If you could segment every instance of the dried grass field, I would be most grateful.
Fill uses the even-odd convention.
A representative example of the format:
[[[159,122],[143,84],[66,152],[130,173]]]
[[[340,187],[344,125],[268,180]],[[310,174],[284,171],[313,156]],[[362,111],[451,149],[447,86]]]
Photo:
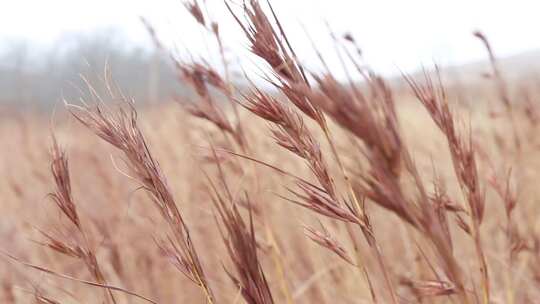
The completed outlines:
[[[227,67],[215,68],[203,62],[176,61],[180,81],[191,86],[197,97],[190,101],[138,105],[111,83],[110,91],[98,96],[90,85],[83,101],[69,100],[51,114],[8,108],[2,109],[0,123],[2,145],[0,195],[0,303],[329,303],[540,303],[540,228],[537,223],[540,173],[539,109],[534,81],[507,77],[483,33],[475,33],[490,59],[489,78],[458,85],[447,79],[443,68],[387,81],[364,66],[353,37],[334,38],[353,80],[337,80],[330,69],[316,74],[307,70],[296,56],[278,19],[267,3],[251,0],[243,8],[230,7],[253,55],[260,58],[273,92],[254,85],[238,87],[230,80]],[[221,49],[223,45],[217,24],[208,19],[197,2],[187,2],[186,7]]]

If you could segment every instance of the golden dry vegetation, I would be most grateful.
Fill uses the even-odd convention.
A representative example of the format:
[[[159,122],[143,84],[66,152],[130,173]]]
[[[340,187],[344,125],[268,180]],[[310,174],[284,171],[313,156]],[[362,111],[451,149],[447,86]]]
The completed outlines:
[[[329,74],[306,76],[268,12],[253,0],[245,9],[247,38],[254,54],[267,62],[280,95],[276,98],[251,86],[242,95],[233,93],[227,78],[205,64],[177,62],[183,81],[192,85],[200,99],[193,104],[164,103],[131,108],[131,103],[112,91],[100,101],[75,102],[48,115],[8,109],[1,114],[0,133],[4,147],[0,160],[2,219],[0,227],[2,303],[502,303],[538,303],[540,250],[537,223],[540,169],[536,93],[531,87],[505,79],[493,57],[490,77],[471,86],[446,86],[434,72],[392,85],[366,70],[364,84],[339,82]],[[220,41],[218,27],[204,19],[196,1],[187,5],[197,21]],[[210,86],[220,92],[219,101],[207,91]],[[354,39],[348,36],[340,44],[354,46]],[[473,96],[474,102],[463,102],[463,96]]]

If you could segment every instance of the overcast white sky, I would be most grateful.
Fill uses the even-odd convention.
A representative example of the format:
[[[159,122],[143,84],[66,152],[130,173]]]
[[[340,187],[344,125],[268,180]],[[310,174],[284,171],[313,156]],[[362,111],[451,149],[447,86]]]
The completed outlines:
[[[398,69],[411,70],[422,64],[430,65],[433,61],[444,64],[469,62],[485,57],[485,53],[479,42],[470,33],[478,28],[487,34],[499,56],[510,55],[540,47],[539,31],[540,27],[540,1],[536,0],[329,0],[271,0],[300,54],[307,61],[315,58],[300,26],[304,24],[324,52],[334,52],[323,20],[327,20],[337,33],[352,32],[363,49],[367,61],[378,70],[385,72],[394,72]],[[179,0],[4,0],[0,12],[0,38],[23,38],[44,45],[51,44],[65,32],[90,31],[100,28],[116,27],[127,34],[130,40],[142,44],[148,44],[148,36],[139,20],[140,15],[147,18],[157,29],[163,39],[179,46],[181,50],[188,47],[193,54],[205,54],[210,47],[191,17],[187,15]],[[220,23],[224,34],[235,52],[245,48],[245,42],[220,0],[206,0],[210,12]],[[249,65],[249,61],[242,59],[243,64]]]

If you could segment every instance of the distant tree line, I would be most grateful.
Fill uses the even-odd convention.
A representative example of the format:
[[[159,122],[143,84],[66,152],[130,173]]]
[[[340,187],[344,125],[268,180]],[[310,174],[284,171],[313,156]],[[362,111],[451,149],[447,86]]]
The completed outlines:
[[[156,102],[170,97],[173,93],[181,90],[180,86],[176,79],[176,74],[169,59],[165,55],[148,48],[138,47],[131,43],[126,42],[118,32],[112,30],[108,31],[100,31],[89,34],[75,34],[67,35],[58,41],[51,47],[47,49],[36,47],[30,42],[24,41],[2,43],[3,47],[0,51],[0,104],[29,104],[41,107],[48,107],[64,99],[78,99],[82,94],[80,90],[86,87],[81,75],[87,78],[97,91],[103,93],[106,89],[103,81],[105,66],[109,67],[114,80],[125,93],[141,102],[152,101]]]

